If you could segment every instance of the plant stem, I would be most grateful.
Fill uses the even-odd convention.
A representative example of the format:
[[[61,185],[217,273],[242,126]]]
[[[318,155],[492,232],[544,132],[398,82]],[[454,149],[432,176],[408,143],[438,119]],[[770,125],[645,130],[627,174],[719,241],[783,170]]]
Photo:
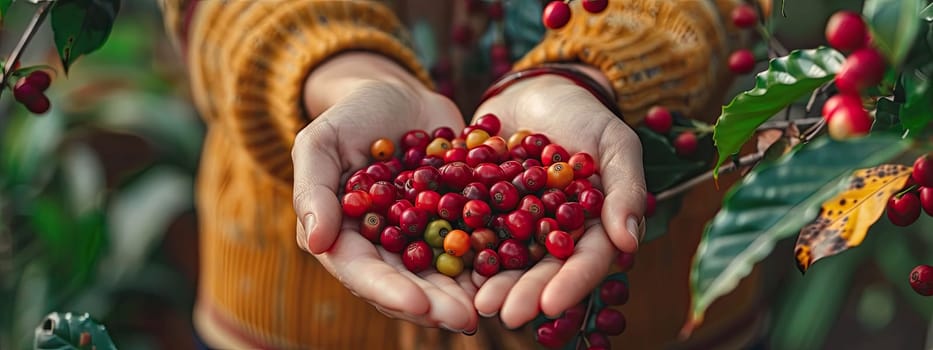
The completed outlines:
[[[582,341],[586,343],[587,347],[590,347],[589,342],[586,338],[585,330],[588,323],[594,302],[594,298],[591,296],[588,301],[586,310],[584,314],[584,318],[581,326],[579,330],[578,335],[577,341],[574,349],[580,349],[580,342]]]
[[[32,39],[40,27],[55,2],[43,2],[40,5],[19,41],[19,42],[7,59],[5,67],[3,67],[3,71],[2,80],[0,80],[0,85],[6,85],[8,79],[12,73],[14,64],[18,62],[26,47]],[[2,96],[3,89],[0,89],[0,96]]]
[[[713,178],[713,171],[711,170],[684,182],[674,187],[659,193],[656,197],[656,201],[662,201],[673,197],[688,190],[701,183]],[[751,165],[761,160],[764,155],[762,151],[744,156],[736,161],[723,166],[719,168],[719,174],[725,174],[737,170],[741,167]]]
[[[757,129],[758,131],[772,129],[782,129],[788,127],[792,123],[798,125],[807,125],[816,124],[820,122],[824,118],[820,117],[815,117],[811,118],[807,118],[787,120],[777,120],[764,123],[760,125]]]

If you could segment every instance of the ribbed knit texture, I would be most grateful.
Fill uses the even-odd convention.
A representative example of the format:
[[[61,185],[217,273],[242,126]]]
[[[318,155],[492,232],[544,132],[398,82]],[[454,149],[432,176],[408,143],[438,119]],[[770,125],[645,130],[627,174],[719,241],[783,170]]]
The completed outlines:
[[[714,99],[718,102],[723,92],[715,87],[726,87],[731,81],[723,74],[731,47],[739,33],[720,19],[728,17],[733,6],[739,2],[732,0],[718,0],[714,3],[709,0],[630,0],[626,1],[610,1],[607,9],[598,15],[585,12],[580,1],[571,3],[572,13],[570,22],[563,28],[548,31],[543,41],[514,65],[513,70],[525,69],[549,62],[583,62],[599,68],[610,81],[620,108],[628,123],[633,124],[640,122],[647,110],[654,105],[662,105],[670,109],[683,112],[689,116],[705,107]]]

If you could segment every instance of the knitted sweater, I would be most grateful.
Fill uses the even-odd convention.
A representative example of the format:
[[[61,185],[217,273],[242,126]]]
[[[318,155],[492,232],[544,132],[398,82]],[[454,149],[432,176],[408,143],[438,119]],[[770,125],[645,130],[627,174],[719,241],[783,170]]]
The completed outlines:
[[[476,337],[453,335],[390,320],[353,295],[295,243],[296,220],[292,205],[292,167],[290,153],[296,134],[315,117],[306,114],[301,105],[304,81],[317,64],[343,50],[371,50],[393,59],[427,84],[431,81],[409,46],[404,27],[389,4],[363,1],[268,0],[161,0],[167,29],[183,55],[190,75],[193,99],[208,127],[197,185],[197,204],[201,235],[201,271],[194,320],[198,333],[214,348],[386,349],[391,348],[530,348],[534,338],[529,329],[506,331],[494,318],[483,322]],[[723,82],[723,61],[736,34],[720,20],[731,8],[733,0],[610,0],[610,8],[600,15],[574,17],[566,28],[551,32],[515,66],[517,70],[545,62],[583,61],[601,69],[611,79],[617,100],[630,123],[637,123],[649,106],[662,102],[690,114],[719,103],[713,86]],[[698,237],[674,241],[668,238],[642,248],[637,270],[631,275],[634,289],[630,303],[622,309],[631,320],[628,332],[617,342],[636,348],[655,348],[673,339],[686,312],[686,274]],[[695,337],[698,345],[724,331],[742,336],[732,325],[750,326],[746,310],[757,301],[754,284],[745,283],[724,315],[715,305],[708,318],[711,324],[700,328]],[[704,218],[691,217],[678,223],[686,230],[699,233]],[[707,206],[695,215],[712,216]],[[670,279],[684,281],[682,286],[669,286]],[[576,1],[574,11],[583,12]]]

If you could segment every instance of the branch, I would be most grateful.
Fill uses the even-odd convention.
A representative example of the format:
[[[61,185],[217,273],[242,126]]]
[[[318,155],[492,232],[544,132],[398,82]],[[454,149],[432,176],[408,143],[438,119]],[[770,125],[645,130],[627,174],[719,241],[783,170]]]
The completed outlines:
[[[662,201],[673,197],[688,190],[698,184],[713,178],[713,171],[711,170],[702,174],[665,191],[660,192],[656,197],[656,201]],[[764,155],[762,151],[744,156],[736,161],[728,164],[719,168],[719,174],[725,174],[737,170],[741,167],[752,165],[756,163],[762,159]]]
[[[33,38],[54,4],[54,2],[48,1],[41,3],[37,11],[22,36],[19,42],[10,55],[3,70],[2,80],[0,78],[0,86],[6,86],[7,81],[12,73],[14,64],[18,62],[26,47]],[[0,95],[2,95],[3,88],[0,88]]]

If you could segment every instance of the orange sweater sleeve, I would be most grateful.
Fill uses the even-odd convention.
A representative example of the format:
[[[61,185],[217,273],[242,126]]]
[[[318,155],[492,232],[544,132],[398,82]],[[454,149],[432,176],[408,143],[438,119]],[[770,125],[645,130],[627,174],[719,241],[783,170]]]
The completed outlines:
[[[586,13],[579,1],[571,2],[573,16],[567,25],[557,30],[549,30],[541,42],[514,65],[513,70],[527,69],[545,63],[582,62],[600,69],[611,82],[617,103],[627,122],[633,124],[640,122],[647,110],[654,105],[663,105],[691,116],[719,103],[725,86],[731,82],[726,63],[732,50],[743,43],[748,35],[734,27],[728,19],[732,10],[741,0],[631,0],[627,1],[610,1],[607,9],[598,14]]]
[[[290,153],[296,133],[311,119],[303,112],[302,97],[304,81],[314,67],[339,52],[354,50],[363,50],[380,53],[395,60],[428,85],[430,80],[426,70],[419,64],[400,21],[386,4],[370,1],[268,0],[257,1],[241,0],[218,1],[160,0],[168,29],[185,58],[192,86],[193,98],[204,118],[227,130],[261,168],[277,178],[290,183],[293,175]]]

